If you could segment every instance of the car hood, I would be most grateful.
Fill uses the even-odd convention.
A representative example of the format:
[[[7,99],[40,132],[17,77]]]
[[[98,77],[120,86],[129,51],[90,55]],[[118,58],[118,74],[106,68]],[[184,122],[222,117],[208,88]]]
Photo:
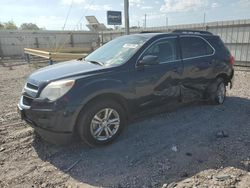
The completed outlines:
[[[101,70],[107,69],[107,67],[104,67],[100,65],[91,63],[89,62],[77,60],[71,60],[73,61],[69,61],[61,63],[57,63],[57,64],[40,69],[31,74],[28,79],[28,82],[32,83],[36,85],[40,85],[42,83],[53,81],[60,79],[64,79],[76,76],[93,74],[97,73]]]

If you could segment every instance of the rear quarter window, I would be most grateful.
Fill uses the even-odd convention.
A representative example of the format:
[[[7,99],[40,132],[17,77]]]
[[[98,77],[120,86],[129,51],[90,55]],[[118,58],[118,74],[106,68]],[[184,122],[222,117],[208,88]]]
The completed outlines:
[[[230,51],[229,50],[220,38],[221,37],[215,36],[217,37],[213,37],[206,39],[208,40],[210,44],[212,44],[214,48],[215,48],[218,53],[222,53],[228,55],[230,55]]]
[[[203,39],[199,37],[187,36],[182,36],[184,37],[180,37],[180,41],[182,54],[183,59],[188,58],[192,58],[204,56],[208,55],[212,55],[214,53],[214,49]]]

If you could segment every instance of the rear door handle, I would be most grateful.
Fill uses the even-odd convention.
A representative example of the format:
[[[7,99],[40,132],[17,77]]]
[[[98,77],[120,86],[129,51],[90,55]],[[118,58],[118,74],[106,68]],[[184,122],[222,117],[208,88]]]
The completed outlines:
[[[182,67],[175,67],[173,70],[173,72],[177,73],[181,73],[182,71]]]
[[[210,65],[215,63],[217,61],[214,59],[208,62],[209,66]]]

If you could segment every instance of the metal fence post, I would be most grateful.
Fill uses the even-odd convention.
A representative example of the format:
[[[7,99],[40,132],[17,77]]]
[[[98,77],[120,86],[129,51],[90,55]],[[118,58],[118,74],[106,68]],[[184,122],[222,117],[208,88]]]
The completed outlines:
[[[245,26],[246,22],[245,20],[243,28],[242,41],[241,45],[240,58],[240,62],[242,62],[243,46],[245,45],[245,33],[246,27]]]
[[[238,58],[237,60],[238,51],[237,53],[238,47],[238,43],[239,31],[239,27],[238,25],[237,29],[236,33],[237,31],[236,36],[235,49],[235,58],[237,62]],[[239,23],[238,24],[239,26]]]
[[[25,57],[25,61],[27,61],[27,63],[30,63],[30,54],[25,53],[24,55]]]
[[[3,52],[1,46],[1,40],[0,42],[0,58],[3,58]]]
[[[250,32],[248,29],[248,39],[247,43],[246,56],[246,64],[248,61],[249,50],[250,42]]]
[[[53,60],[51,59],[50,58],[48,64],[51,65],[53,65]]]

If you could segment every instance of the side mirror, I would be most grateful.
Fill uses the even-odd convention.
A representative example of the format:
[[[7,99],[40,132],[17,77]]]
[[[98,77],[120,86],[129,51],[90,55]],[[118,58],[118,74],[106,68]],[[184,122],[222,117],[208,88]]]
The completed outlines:
[[[153,65],[158,64],[158,60],[157,62],[158,56],[151,55],[147,55],[145,56],[144,56],[142,60],[139,61],[139,65]]]

